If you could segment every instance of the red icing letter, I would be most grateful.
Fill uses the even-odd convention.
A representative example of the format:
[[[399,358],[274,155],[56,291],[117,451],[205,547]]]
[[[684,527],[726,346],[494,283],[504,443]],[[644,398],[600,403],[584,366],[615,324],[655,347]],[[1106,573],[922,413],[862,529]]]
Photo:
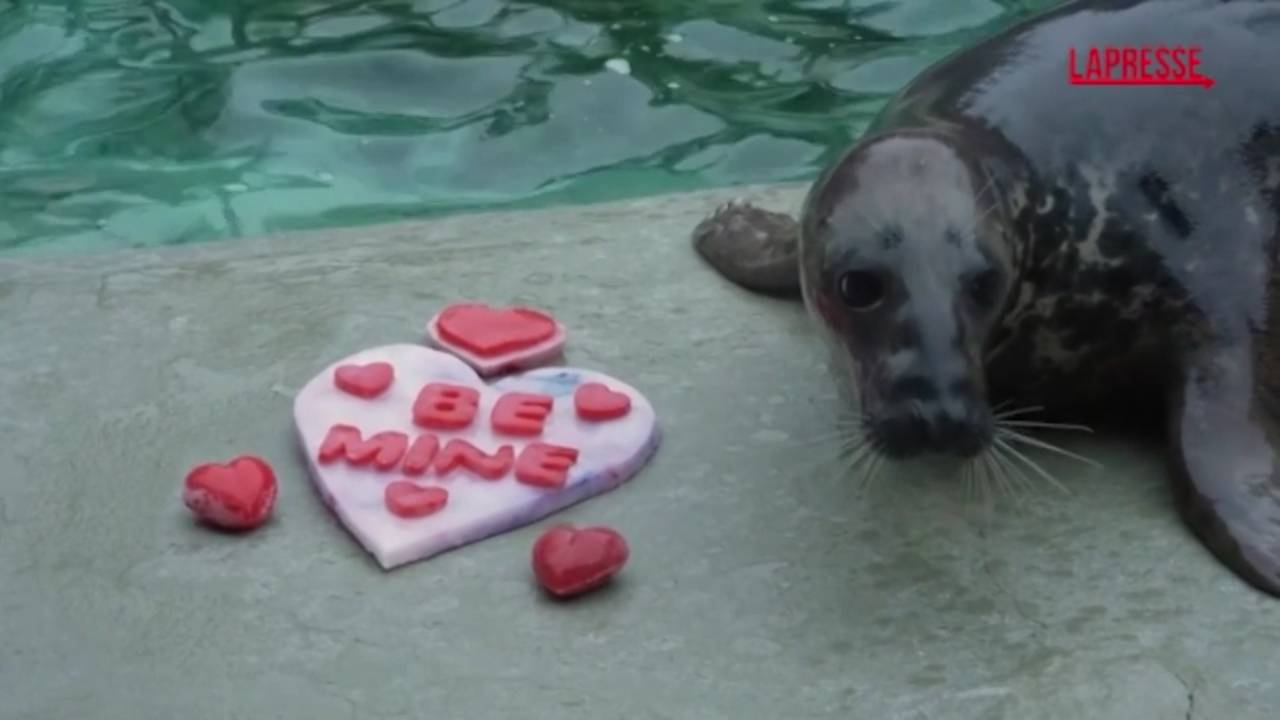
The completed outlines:
[[[468,427],[473,421],[477,412],[480,395],[479,391],[470,387],[441,383],[430,383],[423,387],[416,399],[412,408],[414,422],[424,428],[438,430],[458,430]]]
[[[357,427],[337,423],[330,429],[318,451],[318,461],[323,464],[329,464],[344,456],[349,465],[362,466],[371,462],[378,470],[387,470],[393,468],[405,453],[409,441],[405,434],[395,431],[386,431],[380,432],[365,440]]]
[[[517,481],[532,486],[553,489],[557,489],[563,486],[567,480],[568,470],[575,464],[579,454],[578,449],[538,442],[533,442],[524,447],[516,461],[515,472]]]
[[[489,455],[465,440],[454,438],[449,441],[438,454],[434,464],[435,472],[442,477],[456,469],[462,467],[487,480],[498,480],[508,472],[512,466],[514,453],[510,445],[502,445],[495,454]]]
[[[495,405],[491,414],[491,422],[495,431],[502,434],[520,436],[537,436],[543,432],[546,420],[552,409],[555,399],[548,395],[514,392],[502,395]]]
[[[420,476],[429,468],[439,449],[439,439],[434,435],[427,432],[418,436],[409,448],[403,459],[402,472],[409,476]]]

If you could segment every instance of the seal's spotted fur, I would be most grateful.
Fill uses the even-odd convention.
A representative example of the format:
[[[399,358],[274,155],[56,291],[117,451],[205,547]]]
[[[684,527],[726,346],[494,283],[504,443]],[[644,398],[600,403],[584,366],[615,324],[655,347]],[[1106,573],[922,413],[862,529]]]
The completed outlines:
[[[802,294],[849,367],[864,397],[890,398],[911,380],[909,404],[923,414],[954,390],[957,404],[1039,404],[1061,419],[1096,418],[1118,413],[1166,420],[1171,443],[1173,489],[1184,520],[1221,561],[1258,588],[1280,597],[1280,223],[1280,98],[1273,75],[1280,64],[1280,0],[1077,0],[1033,18],[927,69],[885,107],[860,141],[815,181],[798,222],[741,202],[723,206],[694,232],[694,246],[719,272],[747,288]],[[1202,45],[1203,71],[1218,82],[1208,91],[1198,87],[1076,87],[1065,83],[1065,63],[1070,46]],[[893,281],[895,309],[862,312],[841,295],[840,278],[863,267]],[[985,261],[1003,281],[998,312],[989,324],[958,298],[966,281]],[[965,344],[980,344],[981,397],[964,399]],[[986,260],[964,257],[976,246]]]

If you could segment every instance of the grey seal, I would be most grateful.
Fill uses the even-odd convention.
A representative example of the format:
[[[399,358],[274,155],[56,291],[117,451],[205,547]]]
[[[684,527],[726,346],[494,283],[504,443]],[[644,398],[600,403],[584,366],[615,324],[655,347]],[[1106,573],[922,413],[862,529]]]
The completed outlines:
[[[1093,423],[1121,417],[1162,426],[1169,442],[1170,484],[1180,517],[1207,549],[1246,582],[1272,596],[1280,596],[1280,288],[1280,82],[1280,0],[1078,0],[1033,16],[924,70],[883,107],[861,138],[812,183],[798,219],[739,202],[723,206],[694,229],[693,246],[721,275],[750,290],[800,296],[834,350],[841,384],[854,389],[855,431],[877,457],[895,460],[931,455],[975,461],[1011,448],[1007,407],[1041,410],[1043,422]],[[1086,86],[1068,84],[1068,57],[1095,47],[1176,47],[1200,47],[1201,71],[1217,82],[1212,86]]]

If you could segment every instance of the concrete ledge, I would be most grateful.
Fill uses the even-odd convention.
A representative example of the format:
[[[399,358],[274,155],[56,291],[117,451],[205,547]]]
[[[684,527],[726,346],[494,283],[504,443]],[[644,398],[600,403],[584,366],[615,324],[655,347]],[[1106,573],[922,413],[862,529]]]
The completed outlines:
[[[1254,593],[1210,559],[1172,516],[1156,452],[1115,443],[1073,444],[1108,467],[1102,474],[1044,459],[1073,490],[1069,498],[1042,487],[1038,504],[984,518],[966,507],[955,483],[921,477],[882,478],[867,495],[815,459],[834,452],[831,386],[800,305],[747,295],[716,277],[687,247],[689,228],[723,199],[743,193],[773,207],[797,206],[802,187],[649,198],[638,202],[294,235],[168,251],[0,263],[0,699],[3,720],[391,719],[574,720],[849,718],[863,719],[1272,720],[1280,700],[1280,604]],[[614,524],[633,543],[633,558],[619,586],[567,608],[542,601],[528,580],[527,554],[536,526],[386,574],[333,523],[302,475],[290,423],[291,393],[324,365],[362,347],[420,338],[422,322],[442,303],[461,298],[536,304],[557,314],[571,329],[569,362],[607,370],[644,390],[659,410],[667,439],[655,462],[629,486],[563,514],[569,521]],[[276,521],[251,537],[228,539],[193,528],[176,496],[182,475],[193,463],[256,451],[276,464],[282,484]]]

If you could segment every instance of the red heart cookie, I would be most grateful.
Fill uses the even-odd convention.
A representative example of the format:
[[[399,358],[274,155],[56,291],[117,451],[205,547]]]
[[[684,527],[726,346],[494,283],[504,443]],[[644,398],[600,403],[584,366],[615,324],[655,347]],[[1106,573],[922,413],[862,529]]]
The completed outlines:
[[[629,559],[629,547],[624,538],[613,529],[599,526],[576,529],[569,525],[561,524],[548,529],[536,541],[532,550],[532,565],[535,576],[542,587],[557,597],[567,598],[585,593],[603,585],[619,572]]]
[[[601,383],[590,382],[581,385],[574,391],[574,404],[577,415],[580,419],[597,422],[617,419],[624,416],[631,410],[631,400],[626,394],[614,391]]]
[[[402,518],[421,518],[435,513],[444,508],[449,498],[448,490],[434,486],[422,486],[406,480],[400,480],[387,484],[384,494],[385,505],[392,514]]]
[[[334,384],[340,390],[351,395],[365,399],[372,399],[384,393],[394,381],[394,369],[391,364],[384,362],[373,362],[362,365],[341,365],[334,370]]]
[[[226,464],[208,463],[197,466],[189,472],[184,481],[183,502],[199,519],[221,528],[235,530],[253,529],[264,523],[271,513],[277,493],[277,485],[274,471],[267,462],[257,456],[243,455]]]
[[[551,316],[535,309],[524,307],[497,309],[483,303],[458,303],[446,307],[428,322],[427,331],[431,344],[458,357],[486,376],[533,367],[557,357],[563,349],[566,334],[563,327]]]

